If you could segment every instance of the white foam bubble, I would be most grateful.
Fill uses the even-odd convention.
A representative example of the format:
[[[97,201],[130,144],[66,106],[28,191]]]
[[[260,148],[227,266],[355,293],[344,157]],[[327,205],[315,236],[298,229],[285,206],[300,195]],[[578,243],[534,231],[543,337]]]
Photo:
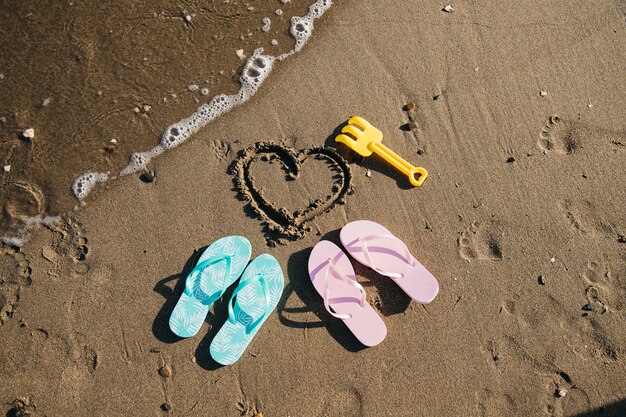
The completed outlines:
[[[27,241],[28,233],[32,228],[38,225],[49,225],[57,223],[62,220],[62,216],[46,216],[38,215],[36,216],[23,218],[20,226],[13,236],[0,236],[0,242],[5,245],[16,247],[21,247]]]
[[[201,105],[191,116],[169,126],[162,136],[160,145],[147,152],[132,154],[129,165],[120,172],[121,176],[132,174],[144,168],[150,160],[164,151],[178,146],[205,125],[235,107],[245,102],[252,97],[271,71],[275,57],[268,55],[264,55],[261,47],[253,53],[244,66],[240,78],[240,89],[235,95],[220,95],[213,97],[209,103]]]
[[[221,94],[214,97],[207,104],[203,104],[190,116],[169,126],[162,135],[160,144],[148,151],[135,153],[131,155],[129,163],[118,175],[123,176],[132,174],[144,169],[151,160],[165,151],[181,144],[201,128],[216,118],[249,100],[256,92],[271,71],[276,60],[282,60],[299,51],[308,40],[313,30],[313,21],[321,16],[332,4],[332,0],[318,0],[309,7],[309,12],[304,16],[291,18],[290,34],[297,40],[294,49],[277,57],[263,54],[263,48],[256,49],[252,55],[247,60],[242,70],[242,74],[239,79],[241,87],[237,93],[232,95]],[[75,194],[81,203],[96,183],[108,180],[108,175],[100,173],[87,173],[78,178],[75,182],[73,188]]]
[[[160,154],[166,149],[160,144],[150,150],[145,152],[134,153],[131,155],[129,164],[121,171],[119,175],[122,176],[128,175],[139,171],[144,169],[151,160]]]
[[[106,182],[109,177],[106,173],[89,172],[82,175],[75,180],[72,188],[74,193],[78,200],[82,202],[96,184],[100,182]]]
[[[314,28],[313,21],[321,16],[322,16],[325,11],[329,9],[332,4],[332,0],[318,0],[309,7],[309,11],[305,16],[299,17],[292,17],[291,22],[290,34],[297,40],[294,48],[294,52],[298,52],[309,39]]]
[[[271,21],[268,17],[264,17],[263,20],[263,24],[262,30],[263,32],[267,32],[270,30],[271,26]]]

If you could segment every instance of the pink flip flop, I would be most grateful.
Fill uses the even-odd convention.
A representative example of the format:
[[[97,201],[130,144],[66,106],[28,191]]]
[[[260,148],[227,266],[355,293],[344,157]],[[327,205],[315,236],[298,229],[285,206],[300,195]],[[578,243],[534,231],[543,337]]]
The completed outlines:
[[[389,277],[415,301],[422,304],[426,304],[432,301],[439,291],[439,285],[435,277],[420,263],[413,257],[405,244],[382,225],[371,221],[362,220],[352,222],[344,226],[340,233],[340,240],[349,254],[362,264],[371,268],[382,275]]]
[[[366,300],[366,295],[363,287],[357,282],[352,265],[347,255],[336,245],[329,241],[320,241],[313,249],[309,258],[308,267],[310,277],[315,288],[324,300],[324,305],[330,314],[342,320],[360,342],[369,347],[375,346],[382,342],[386,336],[387,330],[383,320]]]

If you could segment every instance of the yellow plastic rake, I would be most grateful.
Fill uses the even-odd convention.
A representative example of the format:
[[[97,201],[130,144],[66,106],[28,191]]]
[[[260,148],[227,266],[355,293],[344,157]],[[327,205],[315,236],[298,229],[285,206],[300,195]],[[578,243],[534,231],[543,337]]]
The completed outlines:
[[[361,117],[356,116],[349,118],[347,126],[342,128],[342,134],[337,135],[336,141],[344,144],[362,156],[367,157],[373,153],[377,154],[403,174],[407,176],[412,185],[418,187],[422,185],[426,179],[428,175],[427,171],[421,167],[415,167],[385,146],[382,143],[383,136],[382,132]]]

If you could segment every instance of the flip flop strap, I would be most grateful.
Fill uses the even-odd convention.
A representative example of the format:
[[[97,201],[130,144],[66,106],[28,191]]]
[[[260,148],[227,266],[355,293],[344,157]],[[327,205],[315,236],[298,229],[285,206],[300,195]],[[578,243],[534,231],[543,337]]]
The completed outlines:
[[[361,243],[363,253],[370,267],[381,274],[393,278],[399,278],[403,277],[403,274],[394,272],[386,271],[376,266],[373,261],[369,249],[368,242],[373,240],[390,239],[397,241],[402,245],[404,252],[404,261],[411,266],[415,266],[415,258],[410,253],[409,249],[403,241],[391,234],[375,234],[362,237],[358,237],[356,241]]]
[[[336,313],[332,311],[329,303],[330,297],[329,276],[331,271],[340,279],[348,283],[360,291],[361,295],[359,303],[362,308],[366,302],[366,294],[363,286],[353,279],[344,274],[341,270],[336,267],[331,258],[326,261],[328,264],[324,277],[325,281],[325,292],[323,297],[325,309],[333,316],[337,318],[344,319],[352,318],[353,315]]]
[[[185,292],[188,296],[192,296],[196,298],[206,305],[209,305],[219,298],[225,291],[228,285],[230,274],[231,274],[232,258],[229,254],[222,255],[217,255],[206,259],[196,265],[189,275],[189,277],[186,281]],[[226,268],[221,289],[213,294],[208,294],[203,291],[201,287],[201,280],[203,271],[210,266],[222,261],[226,261]]]
[[[228,306],[229,315],[228,319],[233,324],[237,322],[234,310],[235,298],[240,291],[246,287],[255,283],[259,283],[261,286],[264,294],[265,310],[263,314],[258,319],[251,323],[246,325],[246,333],[250,333],[255,327],[259,325],[266,316],[271,312],[270,303],[270,292],[266,281],[262,273],[260,273],[250,278],[242,281],[234,291]]]

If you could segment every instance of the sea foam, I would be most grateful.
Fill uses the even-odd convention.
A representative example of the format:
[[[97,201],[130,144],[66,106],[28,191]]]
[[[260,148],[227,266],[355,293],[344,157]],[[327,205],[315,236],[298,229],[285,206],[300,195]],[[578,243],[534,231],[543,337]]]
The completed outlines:
[[[120,171],[119,176],[125,176],[143,170],[152,159],[160,154],[181,144],[205,125],[225,113],[249,100],[253,96],[272,70],[275,61],[281,61],[301,50],[310,37],[313,30],[313,22],[332,6],[332,0],[318,0],[310,6],[307,15],[291,18],[290,34],[295,38],[295,45],[293,50],[276,57],[264,54],[262,48],[256,49],[244,66],[239,81],[241,86],[238,92],[232,95],[221,94],[214,97],[207,103],[202,105],[190,116],[169,126],[162,135],[160,143],[151,150],[132,154],[128,165]],[[105,174],[89,172],[76,179],[73,186],[73,191],[81,203],[97,183],[107,181],[112,178]]]
[[[106,182],[109,177],[106,173],[89,172],[82,175],[75,180],[72,188],[74,193],[78,199],[82,201],[98,182]]]

